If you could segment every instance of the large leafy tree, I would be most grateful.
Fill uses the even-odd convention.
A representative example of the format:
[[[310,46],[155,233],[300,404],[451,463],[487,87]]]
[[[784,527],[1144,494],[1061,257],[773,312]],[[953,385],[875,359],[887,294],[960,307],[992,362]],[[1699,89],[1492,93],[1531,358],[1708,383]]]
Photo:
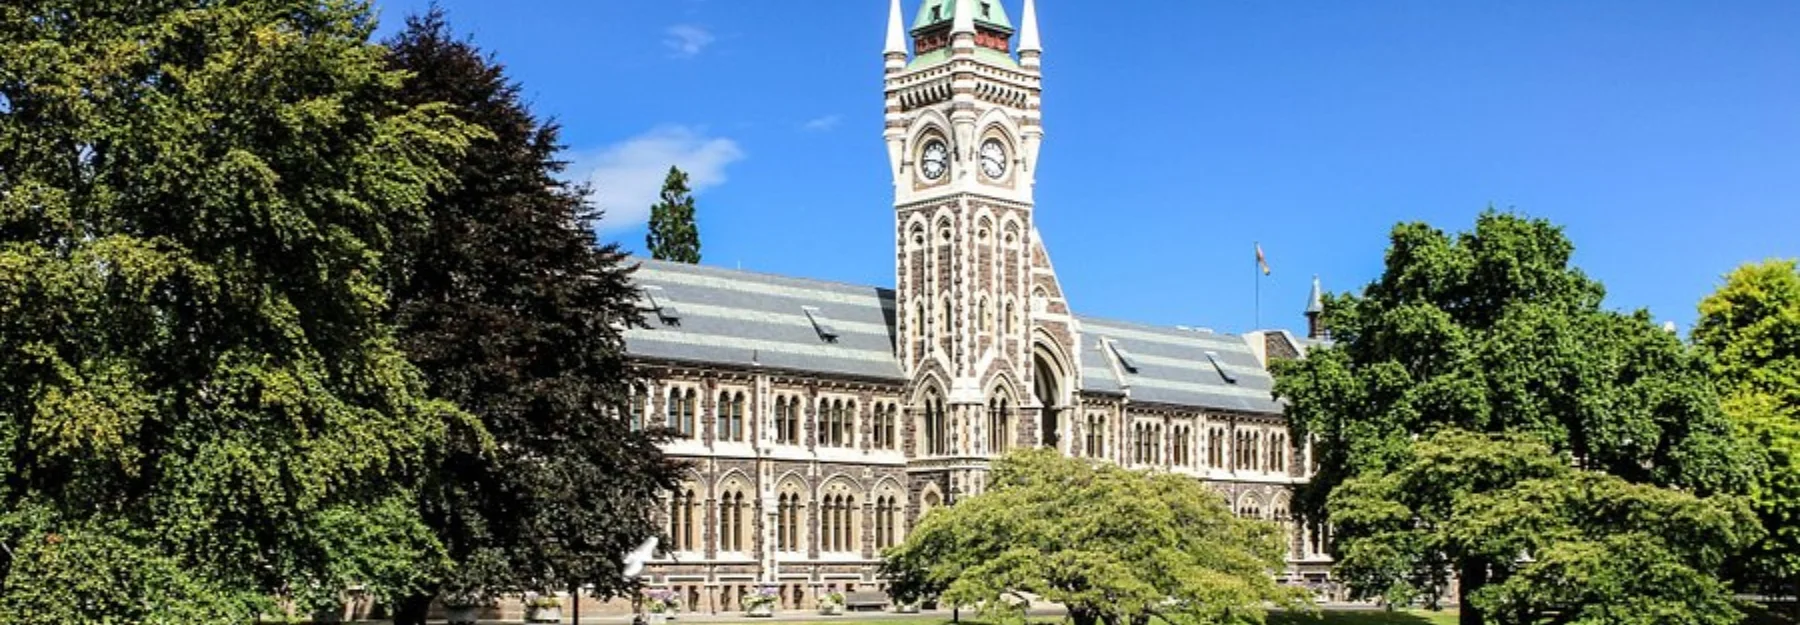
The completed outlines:
[[[1413,599],[1420,588],[1443,588],[1450,570],[1460,572],[1459,582],[1474,587],[1465,597],[1464,613],[1485,614],[1502,623],[1597,623],[1657,625],[1732,625],[1740,618],[1727,585],[1715,575],[1722,562],[1762,534],[1746,499],[1731,494],[1700,498],[1683,491],[1633,483],[1606,473],[1576,469],[1535,437],[1520,435],[1485,435],[1447,428],[1415,445],[1408,460],[1392,472],[1363,474],[1344,483],[1330,496],[1331,518],[1341,531],[1357,537],[1339,550],[1338,573],[1360,585],[1381,590],[1391,602]]]
[[[1274,576],[1284,564],[1286,534],[1274,523],[1235,517],[1218,494],[1190,477],[1129,471],[1110,464],[1063,457],[1048,449],[1013,453],[995,463],[988,491],[926,515],[902,544],[885,553],[884,571],[898,596],[912,598],[934,594],[950,604],[976,606],[988,617],[1012,621],[1023,617],[1021,600],[1028,594],[1067,606],[1075,625],[1143,623],[1154,617],[1173,623],[1258,623],[1270,607],[1301,607],[1303,591],[1276,584]]]
[[[1728,275],[1725,284],[1702,301],[1693,339],[1713,357],[1715,371],[1724,385],[1726,412],[1754,443],[1766,470],[1758,476],[1753,493],[1758,511],[1770,535],[1752,550],[1743,570],[1749,580],[1766,592],[1791,592],[1800,586],[1800,270],[1794,261],[1770,261],[1742,266]]]
[[[440,548],[416,515],[414,479],[460,413],[429,400],[386,323],[381,256],[417,215],[429,186],[447,173],[437,163],[467,143],[460,124],[429,107],[407,107],[395,99],[401,76],[384,65],[382,49],[369,43],[371,17],[363,3],[315,0],[89,2],[42,0],[0,4],[0,622],[243,623],[281,594],[302,608],[331,600],[350,582],[390,595],[414,585],[414,564],[435,560]]]
[[[1277,364],[1275,392],[1289,401],[1287,412],[1296,440],[1312,440],[1318,472],[1297,498],[1297,511],[1315,525],[1331,522],[1325,502],[1348,478],[1391,470],[1413,460],[1415,439],[1443,428],[1531,436],[1581,468],[1610,473],[1631,482],[1680,487],[1702,494],[1740,489],[1748,479],[1747,456],[1721,412],[1705,363],[1676,337],[1655,327],[1647,313],[1624,314],[1602,309],[1603,287],[1569,264],[1574,247],[1559,228],[1545,221],[1489,211],[1479,216],[1473,230],[1453,236],[1419,222],[1394,228],[1383,274],[1358,296],[1328,296],[1324,318],[1336,343],[1310,351],[1306,359]],[[1480,588],[1480,576],[1467,577],[1492,562],[1466,561],[1461,588],[1465,595]],[[1340,527],[1333,545],[1339,554],[1364,537]],[[1353,588],[1367,595],[1386,591],[1385,586],[1351,578]],[[1480,622],[1479,610],[1465,610],[1465,622]]]
[[[653,258],[692,264],[700,262],[700,240],[695,215],[695,202],[688,185],[689,175],[672,165],[660,194],[660,201],[653,206],[646,241]]]
[[[562,183],[556,126],[533,117],[498,64],[484,57],[472,43],[455,37],[439,11],[412,18],[390,43],[392,67],[408,72],[402,100],[412,104],[447,103],[461,120],[486,131],[454,165],[454,181],[431,196],[430,228],[409,240],[397,258],[396,314],[403,347],[425,374],[432,392],[477,415],[485,429],[455,432],[446,455],[435,465],[420,499],[425,519],[450,553],[451,564],[435,580],[458,591],[549,590],[584,582],[604,595],[625,591],[620,560],[631,547],[659,531],[651,516],[659,492],[673,485],[675,471],[659,450],[657,438],[633,430],[623,415],[632,383],[620,330],[638,321],[637,294],[629,279],[630,267],[616,245],[597,246],[591,227],[598,216],[585,204],[586,189]],[[422,622],[429,592],[408,600],[402,621]]]

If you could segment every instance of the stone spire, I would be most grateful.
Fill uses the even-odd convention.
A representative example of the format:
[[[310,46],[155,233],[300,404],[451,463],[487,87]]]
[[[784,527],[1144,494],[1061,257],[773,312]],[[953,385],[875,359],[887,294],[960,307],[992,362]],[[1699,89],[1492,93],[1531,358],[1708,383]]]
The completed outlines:
[[[900,0],[890,0],[890,6],[884,53],[886,66],[889,72],[897,71],[904,68],[907,52],[905,27],[903,22]]]
[[[1023,6],[1019,39],[1018,49],[1021,54],[1029,52],[1041,54],[1042,51],[1035,5],[1035,0],[1025,0]]]
[[[1308,338],[1315,339],[1324,338],[1324,330],[1322,326],[1322,314],[1324,310],[1322,300],[1322,288],[1319,278],[1316,274],[1313,278],[1308,303],[1305,309],[1305,314],[1308,324]]]

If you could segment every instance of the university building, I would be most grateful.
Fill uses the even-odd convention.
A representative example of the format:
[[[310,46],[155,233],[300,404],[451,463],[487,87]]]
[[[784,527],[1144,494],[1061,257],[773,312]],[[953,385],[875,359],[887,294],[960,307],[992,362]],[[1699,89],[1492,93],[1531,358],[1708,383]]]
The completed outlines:
[[[894,186],[895,277],[892,289],[645,260],[637,273],[646,328],[627,331],[628,350],[653,384],[634,399],[631,419],[683,433],[666,451],[695,465],[665,506],[670,554],[650,567],[647,582],[683,596],[687,611],[735,611],[744,592],[759,586],[779,586],[782,608],[810,608],[822,592],[881,589],[879,551],[902,540],[923,513],[984,491],[992,459],[1019,447],[1049,447],[1066,455],[1191,476],[1218,491],[1239,514],[1287,522],[1290,487],[1309,477],[1309,446],[1289,439],[1281,404],[1271,396],[1270,361],[1299,357],[1319,339],[1317,289],[1307,310],[1308,336],[1269,330],[1236,335],[1083,316],[1067,301],[1034,220],[1033,186],[1045,129],[1040,114],[1042,50],[1033,0],[1025,0],[1016,24],[998,0],[925,0],[906,21],[900,0],[891,0],[885,50],[885,139]],[[1296,582],[1322,580],[1329,565],[1316,534],[1294,527],[1285,579]]]

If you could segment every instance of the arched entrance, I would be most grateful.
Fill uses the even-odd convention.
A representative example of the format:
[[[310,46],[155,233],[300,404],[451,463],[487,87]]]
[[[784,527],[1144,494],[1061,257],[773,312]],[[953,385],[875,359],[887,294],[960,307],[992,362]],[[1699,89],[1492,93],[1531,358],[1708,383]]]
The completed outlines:
[[[1047,448],[1060,448],[1062,398],[1066,395],[1065,382],[1066,376],[1058,358],[1041,342],[1034,345],[1033,354],[1033,378],[1034,394],[1041,408],[1039,430],[1041,445]]]

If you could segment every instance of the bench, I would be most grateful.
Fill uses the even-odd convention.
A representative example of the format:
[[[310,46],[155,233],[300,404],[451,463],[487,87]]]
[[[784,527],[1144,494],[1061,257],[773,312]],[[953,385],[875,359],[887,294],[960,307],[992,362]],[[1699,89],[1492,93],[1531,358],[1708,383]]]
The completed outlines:
[[[868,610],[879,611],[884,609],[890,601],[886,592],[880,591],[853,591],[845,594],[844,604],[847,611],[863,611]]]

